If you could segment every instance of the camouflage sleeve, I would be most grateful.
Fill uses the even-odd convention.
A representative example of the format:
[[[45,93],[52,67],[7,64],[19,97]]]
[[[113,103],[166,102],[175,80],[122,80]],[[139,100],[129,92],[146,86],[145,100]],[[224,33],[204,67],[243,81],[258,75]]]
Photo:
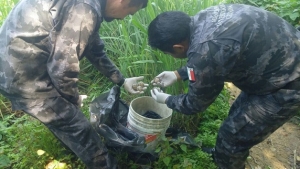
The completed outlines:
[[[210,41],[203,44],[194,52],[189,54],[189,59],[187,65],[187,73],[189,76],[189,87],[188,92],[189,93],[175,96],[170,96],[167,100],[167,105],[176,111],[180,112],[184,114],[194,114],[199,112],[203,112],[216,98],[223,88],[226,74],[228,74],[232,68],[235,62],[236,57],[239,52],[239,45],[233,46],[215,41]]]
[[[91,50],[88,51],[86,57],[99,71],[113,82],[113,83],[118,84],[123,82],[124,81],[124,77],[123,76],[119,70],[115,65],[107,56],[104,50],[104,46],[105,46],[103,42],[100,38],[99,34],[94,35],[98,37],[95,38],[95,40],[91,47]]]
[[[69,11],[68,15],[64,16],[64,22],[60,30],[57,30],[55,38],[54,47],[52,57],[49,58],[47,65],[49,74],[51,78],[52,82],[57,90],[61,95],[72,103],[77,104],[79,96],[77,84],[79,71],[80,71],[79,64],[79,59],[82,55],[94,30],[97,23],[97,15],[95,11],[89,6],[81,3],[76,5]]]
[[[178,74],[179,74],[181,79],[184,81],[188,79],[187,67],[185,66],[184,66],[179,69],[177,69]]]

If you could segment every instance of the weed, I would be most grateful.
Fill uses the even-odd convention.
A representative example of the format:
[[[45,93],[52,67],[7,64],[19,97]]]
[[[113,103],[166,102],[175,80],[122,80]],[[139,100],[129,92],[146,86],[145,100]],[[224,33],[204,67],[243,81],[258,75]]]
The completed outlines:
[[[186,144],[179,140],[174,142],[170,142],[167,138],[163,138],[156,151],[159,155],[159,157],[158,161],[154,163],[154,168],[176,169],[213,169],[217,168],[212,161],[212,158],[207,154],[203,152],[197,147],[192,147]]]
[[[273,12],[283,18],[290,23],[295,26],[300,26],[300,1],[296,0],[232,0],[238,3],[242,3],[247,4],[254,6],[256,6],[267,10]]]
[[[26,169],[30,167],[37,168],[43,168],[49,163],[55,160],[60,162],[64,162],[71,167],[78,168],[79,165],[83,166],[81,162],[76,160],[77,158],[70,154],[67,154],[65,149],[60,143],[46,127],[35,119],[29,116],[25,115],[21,117],[17,118],[13,115],[5,117],[4,121],[0,121],[0,127],[1,125],[0,134],[3,137],[0,141],[1,148],[0,149],[0,160],[0,165],[7,166],[13,166],[13,168]],[[46,152],[42,154],[37,153],[41,151]]]

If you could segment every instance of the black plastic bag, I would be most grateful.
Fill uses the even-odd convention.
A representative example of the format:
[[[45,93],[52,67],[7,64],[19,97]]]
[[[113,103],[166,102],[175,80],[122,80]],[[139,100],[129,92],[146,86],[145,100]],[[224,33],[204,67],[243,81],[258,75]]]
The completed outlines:
[[[179,141],[181,143],[195,147],[200,148],[201,148],[202,144],[203,143],[198,143],[194,141],[194,140],[189,133],[185,132],[175,128],[169,127],[166,132],[165,136],[170,139],[168,140],[171,142],[177,142]]]
[[[90,105],[90,121],[98,133],[100,135],[104,138],[104,142],[109,149],[117,153],[120,152],[127,152],[129,158],[139,164],[149,164],[154,161],[158,159],[158,154],[147,153],[142,151],[146,148],[145,136],[141,136],[135,132],[131,130],[126,127],[127,123],[127,118],[129,110],[129,106],[125,102],[120,99],[120,86],[114,86],[110,91],[102,94],[93,100]],[[165,136],[171,139],[168,141],[179,141],[182,143],[196,147],[200,147],[199,144],[195,143],[192,137],[188,133],[178,130],[174,128],[168,128]]]
[[[104,139],[106,146],[110,147],[119,148],[126,151],[131,152],[141,152],[141,150],[145,148],[146,144],[145,141],[145,137],[139,135],[135,132],[131,130],[126,127],[127,123],[127,117],[129,109],[128,105],[120,99],[120,86],[114,86],[110,91],[102,94],[91,102],[89,112],[90,110],[90,121],[96,130]]]

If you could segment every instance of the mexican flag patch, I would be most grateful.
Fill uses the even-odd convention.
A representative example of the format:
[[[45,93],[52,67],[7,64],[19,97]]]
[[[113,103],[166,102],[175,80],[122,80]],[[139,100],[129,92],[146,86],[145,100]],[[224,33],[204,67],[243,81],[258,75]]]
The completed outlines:
[[[195,74],[193,68],[191,68],[187,67],[187,70],[190,82],[191,81],[196,81],[195,76]]]

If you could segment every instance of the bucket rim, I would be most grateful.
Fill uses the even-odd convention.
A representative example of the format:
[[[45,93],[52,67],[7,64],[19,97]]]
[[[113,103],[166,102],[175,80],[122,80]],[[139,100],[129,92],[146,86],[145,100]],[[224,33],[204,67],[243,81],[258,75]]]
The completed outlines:
[[[155,121],[161,121],[162,119],[166,120],[164,119],[168,119],[172,117],[173,111],[173,110],[168,107],[167,108],[171,110],[171,112],[169,116],[159,119],[148,118],[148,117],[143,116],[140,114],[136,112],[135,111],[132,107],[132,102],[140,98],[149,98],[155,101],[155,99],[149,96],[140,96],[142,97],[138,97],[132,100],[130,103],[129,109],[132,109],[134,113],[138,115],[140,117]],[[157,103],[160,104],[162,103]]]
[[[136,111],[130,111],[133,112],[138,116],[142,118],[148,119],[152,121],[159,121],[168,119],[172,117],[173,112],[170,112],[172,113],[168,116],[160,119],[156,119],[150,118],[143,116],[141,114],[134,112]],[[133,108],[131,107],[129,108],[133,110]]]
[[[171,114],[167,117],[159,119],[147,118],[149,117],[142,116],[142,115],[135,112],[130,111],[133,112],[128,114],[128,116],[133,116],[135,116],[130,114],[134,113],[137,117],[138,115],[138,118],[141,118],[146,120],[149,121],[144,123],[149,124],[153,124],[150,122],[161,123],[163,120],[163,122],[167,122],[172,118],[172,114]],[[131,107],[130,109],[132,109]],[[134,117],[130,117],[132,118]]]

